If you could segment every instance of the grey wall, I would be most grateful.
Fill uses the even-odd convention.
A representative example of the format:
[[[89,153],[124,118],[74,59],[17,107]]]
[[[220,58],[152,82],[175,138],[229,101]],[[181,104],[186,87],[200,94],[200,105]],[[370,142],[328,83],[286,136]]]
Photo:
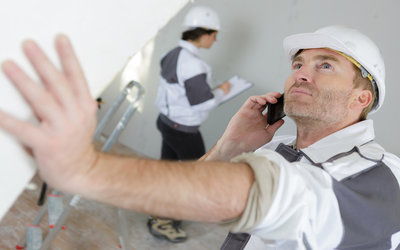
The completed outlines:
[[[203,4],[212,7],[219,13],[222,23],[217,43],[209,50],[202,50],[202,57],[213,67],[213,79],[218,80],[225,80],[237,74],[255,83],[255,87],[242,94],[233,100],[222,105],[212,112],[209,119],[201,126],[207,149],[213,146],[223,131],[230,118],[246,99],[250,95],[260,94],[272,91],[282,91],[284,82],[290,71],[289,61],[283,56],[282,41],[285,36],[295,33],[306,32],[311,32],[320,27],[333,24],[344,24],[358,29],[372,38],[380,47],[386,63],[386,74],[387,92],[384,106],[375,114],[371,116],[375,123],[377,140],[388,150],[400,156],[400,149],[399,144],[400,134],[397,128],[400,121],[399,113],[400,99],[397,95],[400,91],[396,75],[399,65],[397,58],[400,54],[400,50],[397,42],[400,37],[398,26],[400,19],[398,13],[400,9],[400,1],[394,0],[355,0],[351,1],[345,0],[328,1],[314,0],[250,0],[246,1],[234,0],[198,0],[193,4]],[[187,5],[166,27],[161,30],[154,41],[150,41],[143,54],[139,55],[142,60],[139,79],[146,89],[146,95],[140,111],[135,115],[125,131],[120,138],[120,142],[146,155],[153,157],[158,157],[160,148],[160,136],[154,125],[158,113],[154,105],[155,96],[158,83],[159,61],[161,55],[175,46],[181,34],[183,17],[191,5]],[[119,91],[121,76],[117,76],[115,82],[103,95],[107,102],[105,109]],[[286,123],[277,134],[295,133],[295,126],[287,117]],[[127,72],[137,71],[140,66],[128,65]]]

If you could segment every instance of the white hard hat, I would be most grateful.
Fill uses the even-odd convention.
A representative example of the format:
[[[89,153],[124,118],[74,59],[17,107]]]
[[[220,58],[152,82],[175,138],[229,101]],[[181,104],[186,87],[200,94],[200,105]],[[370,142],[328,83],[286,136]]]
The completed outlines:
[[[197,6],[190,9],[185,18],[183,25],[187,28],[198,28],[196,27],[215,30],[219,30],[220,28],[220,23],[218,15],[214,10],[208,7],[204,6]]]
[[[285,38],[283,42],[283,46],[286,54],[292,59],[295,54],[301,49],[322,48],[329,48],[340,52],[356,60],[362,66],[361,69],[363,77],[369,77],[374,86],[376,93],[376,99],[373,107],[370,113],[376,112],[382,105],[385,97],[385,67],[383,58],[378,48],[372,40],[357,30],[343,26],[335,25],[319,29],[313,33],[304,33],[292,35]]]

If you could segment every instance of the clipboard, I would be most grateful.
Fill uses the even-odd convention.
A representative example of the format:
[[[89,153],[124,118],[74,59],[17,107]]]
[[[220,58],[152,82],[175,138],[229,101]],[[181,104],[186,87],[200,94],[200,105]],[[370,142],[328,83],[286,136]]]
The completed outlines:
[[[250,88],[254,85],[253,83],[248,81],[243,78],[240,77],[236,75],[227,80],[231,83],[231,88],[228,94],[224,95],[219,105],[220,105],[228,101],[246,90]]]

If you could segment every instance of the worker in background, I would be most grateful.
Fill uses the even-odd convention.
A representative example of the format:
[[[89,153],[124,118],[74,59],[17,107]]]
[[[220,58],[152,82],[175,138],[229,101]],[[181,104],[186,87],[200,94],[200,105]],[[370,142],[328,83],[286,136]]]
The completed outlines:
[[[212,91],[211,86],[211,67],[199,57],[200,48],[209,49],[216,40],[220,25],[219,17],[215,11],[205,6],[196,6],[188,11],[183,24],[185,28],[178,46],[167,53],[161,60],[161,77],[156,102],[160,114],[157,120],[157,127],[162,136],[161,158],[169,160],[190,160],[197,159],[205,154],[205,148],[202,136],[199,130],[199,126],[208,116],[210,111],[219,105],[223,96],[229,92],[230,82],[224,82]],[[150,216],[148,222],[149,232],[159,238],[164,238],[172,242],[181,242],[187,239],[186,233],[182,230],[180,221]]]
[[[369,38],[356,30],[341,26],[329,26],[313,32],[289,36],[284,41],[285,52],[291,59],[291,73],[284,85],[284,112],[296,123],[297,135],[289,137],[274,137],[275,132],[284,124],[282,119],[268,126],[264,112],[266,105],[276,103],[281,94],[276,92],[250,97],[233,117],[216,145],[198,161],[170,161],[112,155],[94,150],[92,139],[96,125],[96,103],[90,95],[83,73],[69,41],[64,35],[56,38],[56,45],[63,70],[58,70],[46,57],[33,41],[23,43],[25,53],[44,83],[44,88],[33,80],[12,61],[5,61],[2,66],[3,70],[32,108],[39,123],[30,123],[0,112],[0,126],[30,148],[37,162],[40,175],[49,185],[64,192],[76,194],[102,202],[146,213],[175,219],[219,222],[229,225],[231,233],[221,249],[398,249],[400,242],[400,187],[400,159],[382,148],[375,140],[373,121],[366,118],[369,112],[376,112],[382,107],[385,97],[385,65],[378,48]]]

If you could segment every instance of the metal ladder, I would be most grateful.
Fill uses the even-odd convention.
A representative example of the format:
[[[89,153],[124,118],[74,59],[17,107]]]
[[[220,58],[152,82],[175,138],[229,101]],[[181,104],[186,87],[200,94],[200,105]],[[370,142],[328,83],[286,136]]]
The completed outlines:
[[[66,220],[73,207],[78,203],[80,199],[79,195],[74,195],[66,201],[66,205],[62,208],[63,201],[60,191],[54,190],[48,196],[48,206],[43,206],[34,220],[27,228],[26,233],[18,242],[15,249],[23,249],[26,247],[27,250],[47,250],[62,227],[63,228]],[[124,100],[128,100],[130,104],[127,108],[114,128],[111,134],[105,142],[101,150],[103,152],[109,152],[117,140],[120,134],[125,128],[128,122],[137,109],[144,93],[144,88],[137,82],[132,80],[124,88],[99,123],[94,136],[94,140],[99,140],[102,132],[119,107],[120,107]],[[128,227],[125,212],[123,209],[117,208],[118,218],[118,234],[120,246],[123,250],[129,250]],[[50,230],[46,237],[42,243],[42,232],[40,227],[40,223],[47,211],[49,217]],[[137,89],[136,94],[133,98],[127,98],[132,91],[134,87]],[[55,221],[53,225],[50,221]]]

